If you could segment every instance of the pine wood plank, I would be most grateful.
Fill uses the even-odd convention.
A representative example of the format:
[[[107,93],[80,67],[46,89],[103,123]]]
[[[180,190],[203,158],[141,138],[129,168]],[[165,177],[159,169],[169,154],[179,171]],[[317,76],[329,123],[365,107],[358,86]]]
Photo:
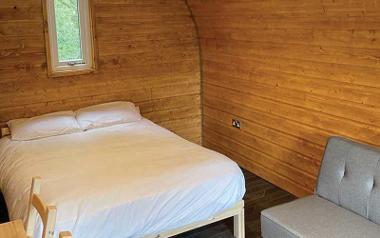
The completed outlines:
[[[47,77],[46,54],[43,31],[42,3],[36,0],[3,0],[0,7],[0,124],[15,118],[33,116],[54,111],[72,109],[99,103],[120,100],[134,101],[140,107],[143,115],[194,141],[200,142],[201,133],[200,116],[200,71],[199,48],[194,22],[190,17],[190,13],[184,1],[180,0],[165,0],[161,1],[149,0],[93,0],[94,7],[95,30],[97,38],[96,44],[99,51],[98,68],[96,72],[91,74],[63,77],[54,79]]]
[[[332,135],[339,135],[379,146],[380,136],[379,118],[380,106],[380,56],[379,32],[380,20],[380,5],[378,0],[341,0],[331,1],[273,0],[269,1],[251,0],[187,0],[197,24],[201,44],[203,68],[203,105],[204,119],[203,124],[205,145],[228,155],[244,167],[298,196],[306,195],[313,191],[319,164],[327,138]],[[231,119],[239,119],[242,124],[240,131],[231,127]],[[311,176],[310,180],[304,178],[306,174]]]

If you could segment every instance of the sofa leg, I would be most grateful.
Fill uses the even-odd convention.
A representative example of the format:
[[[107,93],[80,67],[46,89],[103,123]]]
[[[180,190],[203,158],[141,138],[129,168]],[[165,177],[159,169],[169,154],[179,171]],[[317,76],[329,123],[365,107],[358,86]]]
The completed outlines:
[[[240,212],[240,213],[234,216],[234,237],[237,238],[245,238],[245,228],[244,211],[244,207]]]

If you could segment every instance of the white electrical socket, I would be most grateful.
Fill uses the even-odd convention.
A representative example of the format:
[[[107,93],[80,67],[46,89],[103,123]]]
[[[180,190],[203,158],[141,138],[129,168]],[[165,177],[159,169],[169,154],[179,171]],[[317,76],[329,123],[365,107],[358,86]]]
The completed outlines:
[[[236,119],[232,119],[232,126],[238,129],[242,128],[241,127],[241,124],[239,120]]]

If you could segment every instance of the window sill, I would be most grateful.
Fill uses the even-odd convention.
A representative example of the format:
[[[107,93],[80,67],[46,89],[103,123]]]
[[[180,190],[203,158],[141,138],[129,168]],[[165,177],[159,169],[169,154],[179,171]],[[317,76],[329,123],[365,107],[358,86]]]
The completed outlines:
[[[95,72],[96,70],[95,68],[91,68],[89,69],[85,69],[69,71],[59,71],[53,72],[49,71],[48,74],[49,77],[54,77],[52,78],[58,77],[73,76],[86,74],[90,74]]]

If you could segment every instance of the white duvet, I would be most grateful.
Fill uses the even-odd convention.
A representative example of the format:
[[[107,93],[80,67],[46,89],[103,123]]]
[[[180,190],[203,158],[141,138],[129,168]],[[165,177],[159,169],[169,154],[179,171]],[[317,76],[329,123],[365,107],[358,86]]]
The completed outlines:
[[[187,141],[143,118],[140,122],[119,125],[77,133],[24,142],[11,141],[8,136],[0,140],[0,186],[5,198],[11,219],[25,219],[31,180],[35,176],[43,177],[41,196],[50,205],[56,205],[58,209],[56,231],[70,230],[75,238],[111,238],[140,237],[150,234],[157,234],[162,231],[179,227],[194,222],[206,219],[232,206],[243,198],[245,191],[244,178],[237,164],[222,155]]]

